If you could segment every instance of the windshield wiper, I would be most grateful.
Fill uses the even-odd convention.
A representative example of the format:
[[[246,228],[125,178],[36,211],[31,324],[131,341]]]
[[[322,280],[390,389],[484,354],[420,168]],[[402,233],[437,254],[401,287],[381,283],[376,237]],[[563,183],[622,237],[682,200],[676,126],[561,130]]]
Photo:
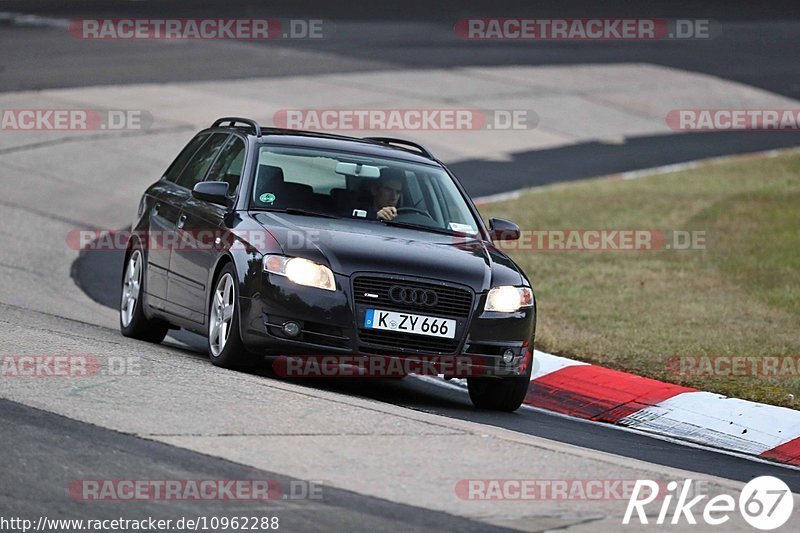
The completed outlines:
[[[288,214],[303,215],[310,216],[314,216],[328,218],[341,218],[341,217],[328,213],[314,211],[297,208],[287,208],[283,210]]]
[[[328,213],[314,211],[297,208],[261,208],[260,210],[268,211],[273,212],[280,212],[295,215],[311,216],[337,219],[341,217]]]
[[[437,227],[392,220],[379,219],[380,221],[387,225],[417,229],[425,231],[453,236],[459,236],[466,235],[462,232],[458,232],[444,228]]]

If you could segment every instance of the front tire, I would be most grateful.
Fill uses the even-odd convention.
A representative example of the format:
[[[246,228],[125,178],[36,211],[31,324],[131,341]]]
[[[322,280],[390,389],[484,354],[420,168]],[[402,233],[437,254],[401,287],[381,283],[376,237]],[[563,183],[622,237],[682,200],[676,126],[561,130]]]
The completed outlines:
[[[155,343],[161,343],[168,332],[169,324],[161,320],[155,319],[148,319],[143,312],[143,303],[145,272],[144,252],[138,243],[126,258],[122,281],[122,293],[120,305],[120,329],[123,336]]]
[[[239,329],[238,292],[235,270],[232,264],[228,263],[221,271],[215,281],[209,304],[209,318],[207,339],[209,356],[214,365],[231,369],[245,369],[253,366],[241,338]]]
[[[471,401],[476,408],[509,412],[516,411],[521,405],[526,397],[529,386],[532,369],[532,360],[529,360],[525,375],[518,377],[498,378],[468,378],[468,389]]]

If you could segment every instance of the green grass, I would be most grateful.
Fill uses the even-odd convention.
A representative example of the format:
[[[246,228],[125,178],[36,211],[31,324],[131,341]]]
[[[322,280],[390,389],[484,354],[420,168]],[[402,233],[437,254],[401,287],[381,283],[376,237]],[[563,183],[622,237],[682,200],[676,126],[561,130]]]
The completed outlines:
[[[526,270],[535,287],[539,305],[538,349],[656,378],[733,396],[796,408],[800,408],[800,374],[776,377],[694,377],[675,374],[666,363],[671,356],[741,355],[746,356],[800,355],[800,153],[794,152],[769,159],[732,161],[681,172],[640,178],[632,181],[594,180],[531,190],[515,200],[481,206],[482,215],[510,218],[526,229],[649,229],[706,231],[705,250],[662,250],[615,252],[559,251],[509,251],[510,255]]]

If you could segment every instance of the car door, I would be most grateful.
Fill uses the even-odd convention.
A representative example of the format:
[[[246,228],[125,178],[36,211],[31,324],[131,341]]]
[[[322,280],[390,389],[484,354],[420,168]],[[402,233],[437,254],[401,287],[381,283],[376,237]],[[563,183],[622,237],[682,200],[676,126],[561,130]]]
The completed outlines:
[[[163,310],[166,304],[170,251],[169,241],[175,234],[182,204],[185,200],[185,190],[176,183],[191,159],[211,136],[207,133],[201,133],[191,140],[169,167],[162,178],[150,190],[146,200],[149,205],[147,227],[149,231],[146,246],[147,265],[146,272],[146,287],[149,305]]]
[[[185,251],[193,249],[196,245],[193,235],[185,227],[187,216],[184,210],[186,203],[192,200],[191,191],[196,184],[204,180],[209,170],[231,135],[227,133],[214,133],[193,157],[181,174],[176,183],[181,191],[180,202],[177,206],[178,214],[176,226],[177,238],[170,248],[166,311],[195,323],[203,323],[203,315],[194,310],[190,303],[197,293],[205,291],[206,285],[205,276],[201,278],[196,277],[196,271],[192,269],[185,269],[183,262],[173,260]]]
[[[183,299],[182,288],[189,284],[198,284],[204,287],[204,280],[190,280],[180,272],[175,272],[172,263],[172,256],[180,249],[191,244],[191,239],[187,240],[187,236],[183,229],[185,224],[185,218],[182,213],[184,205],[191,197],[191,191],[195,184],[203,180],[221,148],[229,137],[229,133],[213,133],[194,155],[182,171],[175,183],[177,189],[173,197],[174,204],[170,207],[176,211],[175,233],[168,247],[168,262],[166,299],[164,309],[171,314],[193,321],[202,321],[202,317],[194,316],[182,303]]]
[[[170,270],[176,274],[172,280],[170,297],[185,310],[192,319],[199,318],[201,323],[205,324],[208,289],[206,284],[220,251],[220,245],[214,240],[218,236],[223,239],[225,226],[224,219],[231,208],[190,197],[183,205],[180,217],[183,222],[183,229],[188,239],[194,239],[194,246],[179,247],[174,250],[170,262]],[[205,177],[205,181],[225,181],[228,185],[229,206],[233,204],[239,189],[246,153],[246,141],[241,137],[234,134],[228,139]]]

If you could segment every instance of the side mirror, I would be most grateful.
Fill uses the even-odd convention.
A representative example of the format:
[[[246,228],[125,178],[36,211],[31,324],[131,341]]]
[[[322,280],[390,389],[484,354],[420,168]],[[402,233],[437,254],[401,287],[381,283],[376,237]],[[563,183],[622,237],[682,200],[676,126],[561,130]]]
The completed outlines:
[[[492,240],[506,241],[517,240],[520,238],[521,232],[518,225],[505,219],[497,218],[490,218],[489,223]]]
[[[227,182],[219,181],[210,181],[208,182],[200,182],[195,185],[192,191],[192,196],[197,199],[224,206],[228,206],[228,198],[227,196],[229,184]]]

